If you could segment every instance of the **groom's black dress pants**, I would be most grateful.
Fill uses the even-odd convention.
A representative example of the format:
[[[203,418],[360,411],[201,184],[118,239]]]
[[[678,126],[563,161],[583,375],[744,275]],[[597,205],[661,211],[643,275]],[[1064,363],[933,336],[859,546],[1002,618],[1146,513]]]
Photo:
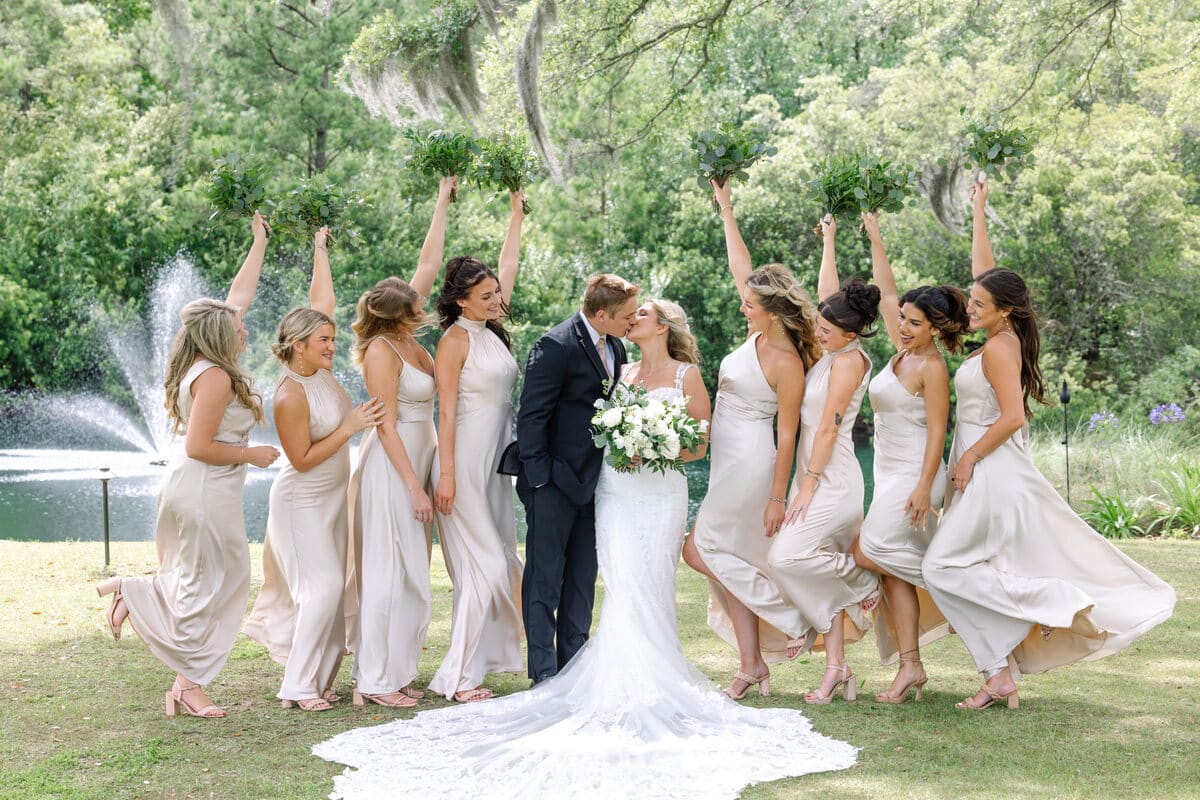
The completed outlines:
[[[535,490],[524,487],[527,526],[525,567],[522,586],[522,609],[528,648],[529,676],[536,682],[555,675],[587,641],[592,621],[597,571],[594,501],[582,506],[575,505],[552,483]]]

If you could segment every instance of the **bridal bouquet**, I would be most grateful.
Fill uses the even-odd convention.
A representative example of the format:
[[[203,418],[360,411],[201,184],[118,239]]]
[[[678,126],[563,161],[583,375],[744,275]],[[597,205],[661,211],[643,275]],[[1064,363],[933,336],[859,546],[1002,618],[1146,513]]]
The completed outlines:
[[[666,401],[650,398],[643,387],[619,384],[609,399],[598,399],[595,403],[596,411],[592,419],[594,441],[597,447],[607,448],[606,461],[617,471],[630,472],[646,466],[662,474],[668,469],[683,471],[680,453],[697,448],[702,442],[708,423],[695,421],[688,413],[686,396]]]

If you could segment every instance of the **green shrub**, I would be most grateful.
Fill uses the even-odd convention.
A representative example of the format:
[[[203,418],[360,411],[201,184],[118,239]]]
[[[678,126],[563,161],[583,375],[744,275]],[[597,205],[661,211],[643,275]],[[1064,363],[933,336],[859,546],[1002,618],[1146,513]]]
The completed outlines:
[[[1186,530],[1193,536],[1200,535],[1200,464],[1190,463],[1179,463],[1176,469],[1164,471],[1159,479],[1159,483],[1163,496],[1164,513],[1162,519],[1164,527],[1168,530]]]
[[[1106,495],[1093,486],[1091,490],[1094,498],[1086,502],[1081,517],[1106,538],[1115,539],[1125,539],[1147,535],[1147,529],[1141,523],[1140,501],[1128,502],[1118,494]]]

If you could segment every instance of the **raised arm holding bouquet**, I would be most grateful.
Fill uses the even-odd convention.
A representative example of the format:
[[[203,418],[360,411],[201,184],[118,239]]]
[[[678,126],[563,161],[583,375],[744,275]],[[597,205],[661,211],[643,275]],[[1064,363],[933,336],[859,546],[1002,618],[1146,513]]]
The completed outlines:
[[[739,651],[739,668],[725,693],[738,700],[755,684],[765,696],[769,690],[769,663],[784,659],[788,641],[801,635],[806,625],[797,612],[782,596],[769,572],[768,553],[784,517],[787,490],[799,428],[800,407],[808,370],[817,360],[814,306],[791,272],[782,264],[768,264],[752,270],[751,256],[738,228],[729,185],[711,184],[723,221],[729,266],[747,323],[749,338],[722,360],[710,442],[712,460],[709,487],[683,551],[685,562],[709,578],[710,602],[709,626]]]

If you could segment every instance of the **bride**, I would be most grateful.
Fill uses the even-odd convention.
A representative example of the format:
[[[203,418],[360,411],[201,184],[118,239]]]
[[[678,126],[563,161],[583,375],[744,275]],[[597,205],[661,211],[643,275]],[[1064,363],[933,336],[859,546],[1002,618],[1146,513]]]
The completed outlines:
[[[529,690],[481,703],[428,711],[408,720],[346,732],[314,747],[314,755],[351,767],[335,779],[335,799],[388,798],[414,793],[424,798],[512,798],[534,796],[612,798],[734,798],[747,784],[848,767],[855,763],[856,748],[812,732],[809,721],[797,710],[746,708],[725,697],[685,659],[676,628],[675,572],[686,522],[688,485],[683,473],[619,472],[605,465],[596,494],[596,527],[599,568],[607,590],[597,633],[559,674]],[[693,418],[708,420],[710,402],[697,368],[698,351],[680,306],[653,299],[642,306],[628,338],[640,346],[642,361],[628,365],[620,380],[644,386],[652,397],[666,400],[685,395]],[[683,457],[691,461],[703,457],[702,448]]]

